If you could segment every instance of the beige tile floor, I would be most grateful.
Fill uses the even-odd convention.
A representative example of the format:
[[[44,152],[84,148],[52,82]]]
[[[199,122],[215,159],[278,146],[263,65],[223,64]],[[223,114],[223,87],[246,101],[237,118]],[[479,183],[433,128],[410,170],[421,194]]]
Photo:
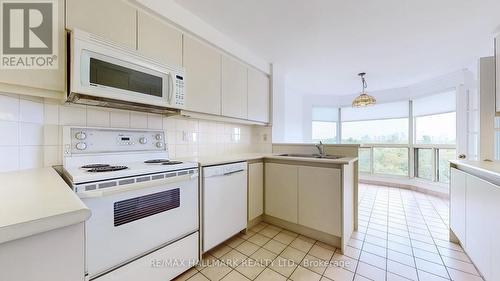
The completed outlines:
[[[193,281],[208,280],[268,280],[321,281],[404,280],[418,280],[423,281],[446,280],[468,281],[483,280],[460,246],[456,244],[448,242],[448,201],[428,195],[408,190],[369,185],[360,185],[359,202],[359,230],[354,233],[344,254],[331,246],[263,222],[250,230],[245,234],[240,234],[205,255],[202,264],[188,271],[175,280]]]

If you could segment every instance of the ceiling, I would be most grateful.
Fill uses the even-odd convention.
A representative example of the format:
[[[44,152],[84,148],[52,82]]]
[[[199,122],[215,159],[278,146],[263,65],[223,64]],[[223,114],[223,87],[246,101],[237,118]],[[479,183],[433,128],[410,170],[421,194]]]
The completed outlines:
[[[287,87],[306,94],[346,95],[360,91],[361,84],[356,74],[363,71],[367,73],[368,91],[401,87],[457,70],[474,66],[478,57],[493,54],[493,32],[500,23],[500,0],[379,0],[373,1],[357,0],[175,0],[181,5],[234,40],[269,62],[276,63],[286,75]]]

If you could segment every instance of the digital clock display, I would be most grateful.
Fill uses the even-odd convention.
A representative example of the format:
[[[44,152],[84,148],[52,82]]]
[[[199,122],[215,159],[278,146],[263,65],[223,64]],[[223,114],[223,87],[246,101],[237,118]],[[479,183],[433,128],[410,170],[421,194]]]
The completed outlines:
[[[121,137],[121,141],[130,141],[130,137]]]

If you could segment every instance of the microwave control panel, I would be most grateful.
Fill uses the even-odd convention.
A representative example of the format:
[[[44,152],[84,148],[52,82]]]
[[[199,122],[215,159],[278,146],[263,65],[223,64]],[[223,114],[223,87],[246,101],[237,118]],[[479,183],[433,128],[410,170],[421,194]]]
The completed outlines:
[[[175,100],[174,98],[175,106],[180,108],[184,108],[185,104],[185,81],[183,76],[179,75],[175,75],[174,79],[173,79],[175,82],[174,89]]]

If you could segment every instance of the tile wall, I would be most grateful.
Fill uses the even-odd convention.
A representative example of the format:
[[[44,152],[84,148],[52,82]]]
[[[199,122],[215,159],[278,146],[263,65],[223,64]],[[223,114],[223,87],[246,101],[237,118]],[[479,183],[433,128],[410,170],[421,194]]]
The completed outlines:
[[[166,132],[170,158],[175,158],[220,155],[226,153],[271,152],[271,127],[244,125],[210,121],[179,117],[164,117],[160,115],[120,110],[108,109],[75,105],[62,105],[54,100],[0,93],[0,172],[34,168],[62,164],[62,126],[69,125],[96,127],[137,128],[162,129]]]

